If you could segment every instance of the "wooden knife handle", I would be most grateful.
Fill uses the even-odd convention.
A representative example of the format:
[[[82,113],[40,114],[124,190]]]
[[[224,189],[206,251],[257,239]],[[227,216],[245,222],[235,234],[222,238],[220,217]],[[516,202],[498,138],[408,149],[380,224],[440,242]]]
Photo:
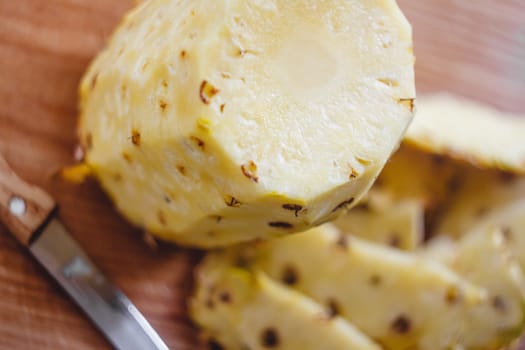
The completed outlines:
[[[7,228],[22,244],[27,246],[30,242],[32,236],[46,221],[54,209],[56,205],[52,197],[41,189],[27,183],[18,177],[0,153],[0,222],[4,224]]]

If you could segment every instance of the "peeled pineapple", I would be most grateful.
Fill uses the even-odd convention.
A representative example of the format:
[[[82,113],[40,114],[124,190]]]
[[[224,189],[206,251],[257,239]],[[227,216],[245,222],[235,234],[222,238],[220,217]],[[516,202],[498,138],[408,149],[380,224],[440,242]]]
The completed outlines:
[[[124,215],[138,226],[165,239],[192,246],[211,247],[304,230],[332,218],[354,204],[370,186],[399,141],[411,120],[415,95],[411,28],[394,0],[355,1],[337,0],[322,1],[300,0],[241,1],[211,0],[150,0],[142,3],[127,15],[107,46],[93,62],[81,83],[79,133],[89,167]]]
[[[223,303],[218,307],[210,308],[205,305],[212,289],[212,300],[219,303],[223,289],[238,295],[256,290],[263,294],[265,287],[257,285],[256,278],[252,277],[249,287],[229,282],[240,268],[247,275],[257,275],[262,271],[286,294],[315,301],[318,309],[325,309],[324,322],[331,322],[326,313],[332,317],[338,316],[380,344],[383,349],[497,349],[512,340],[522,328],[524,315],[522,287],[523,277],[514,271],[513,264],[504,253],[505,249],[492,237],[477,235],[461,244],[456,250],[454,270],[443,264],[426,258],[344,236],[334,226],[324,225],[305,233],[217,253],[212,253],[206,258],[197,275],[198,289],[192,303],[192,314],[197,323],[227,344],[241,341],[251,344],[261,338],[258,333],[240,326],[254,322],[249,314],[255,313],[259,319],[291,322],[283,306],[276,311],[273,306],[278,298],[273,294],[265,304],[251,300],[248,304]],[[282,324],[282,337],[302,338],[304,333],[287,333],[291,326]],[[327,339],[319,337],[313,347],[320,349]],[[306,312],[307,306],[299,306]],[[300,305],[290,301],[289,305]]]
[[[190,306],[190,310],[198,323],[206,327],[205,339],[212,349],[217,348],[232,350],[276,348],[286,350],[309,349],[316,350],[320,349],[319,340],[323,341],[322,348],[328,350],[377,350],[382,349],[365,335],[343,319],[330,314],[330,311],[309,298],[278,283],[269,278],[262,271],[255,271],[234,265],[226,256],[212,254],[207,258],[198,271],[199,289]]]
[[[444,93],[426,96],[419,102],[417,116],[409,129],[405,138],[406,142],[432,153],[446,155],[456,159],[464,160],[482,168],[494,168],[502,170],[525,174],[525,119],[521,116],[501,112],[476,102]]]
[[[369,196],[368,200],[365,204],[357,206],[347,213],[342,215],[333,222],[343,233],[347,233],[358,237],[400,249],[410,251],[415,250],[421,243],[423,239],[424,221],[424,212],[422,202],[414,199],[399,200],[395,201],[377,199],[377,192],[374,196]]]

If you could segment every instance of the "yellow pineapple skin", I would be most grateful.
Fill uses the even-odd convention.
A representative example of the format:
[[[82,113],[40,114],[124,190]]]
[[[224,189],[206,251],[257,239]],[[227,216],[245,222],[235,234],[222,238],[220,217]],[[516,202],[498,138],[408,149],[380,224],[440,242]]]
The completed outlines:
[[[120,212],[134,224],[161,238],[185,245],[209,248],[305,230],[333,218],[355,203],[368,189],[399,142],[412,118],[415,95],[411,28],[394,1],[305,1],[150,0],[140,4],[126,16],[104,49],[90,66],[80,85],[79,136],[86,155],[85,160]]]

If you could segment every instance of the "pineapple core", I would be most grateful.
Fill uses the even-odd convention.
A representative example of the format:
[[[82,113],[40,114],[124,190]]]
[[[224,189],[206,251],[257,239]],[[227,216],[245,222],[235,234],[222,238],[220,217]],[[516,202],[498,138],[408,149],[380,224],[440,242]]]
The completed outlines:
[[[139,5],[126,16],[106,47],[92,63],[81,83],[79,135],[86,154],[86,162],[118,208],[131,222],[160,237],[180,244],[209,248],[305,230],[333,218],[355,203],[368,189],[401,139],[412,118],[415,95],[411,27],[393,0],[360,1],[254,0],[150,0]]]

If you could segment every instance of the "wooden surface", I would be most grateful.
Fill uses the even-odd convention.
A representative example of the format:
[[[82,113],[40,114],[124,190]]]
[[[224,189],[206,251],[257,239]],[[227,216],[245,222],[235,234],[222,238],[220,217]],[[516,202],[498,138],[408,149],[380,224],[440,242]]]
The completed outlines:
[[[198,254],[171,247],[164,246],[155,251],[144,244],[140,234],[121,219],[95,184],[75,186],[53,180],[53,174],[63,166],[72,162],[75,144],[76,92],[80,76],[121,16],[133,4],[131,0],[0,0],[0,149],[15,170],[27,180],[43,187],[55,197],[61,208],[60,217],[101,268],[128,294],[172,349],[196,349],[194,331],[185,314],[185,298],[191,286],[191,268]],[[420,93],[444,89],[484,101],[506,110],[525,112],[525,0],[399,0],[401,6],[413,24],[416,42],[418,88]],[[108,344],[61,291],[46,275],[4,228],[0,226],[0,349],[108,349]]]

